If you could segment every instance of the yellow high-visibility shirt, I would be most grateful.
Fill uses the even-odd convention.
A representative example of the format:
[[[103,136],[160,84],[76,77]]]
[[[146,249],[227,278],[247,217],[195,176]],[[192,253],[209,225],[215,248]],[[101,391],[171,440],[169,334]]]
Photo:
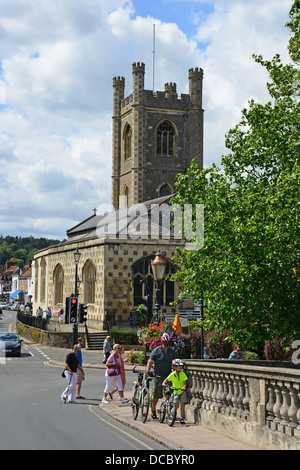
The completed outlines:
[[[179,389],[180,389],[185,385],[185,381],[189,380],[188,379],[188,378],[185,373],[186,372],[180,371],[179,376],[178,375],[176,371],[173,371],[167,378],[167,380],[171,382],[173,387]],[[182,390],[174,390],[174,394],[181,394],[182,392]]]

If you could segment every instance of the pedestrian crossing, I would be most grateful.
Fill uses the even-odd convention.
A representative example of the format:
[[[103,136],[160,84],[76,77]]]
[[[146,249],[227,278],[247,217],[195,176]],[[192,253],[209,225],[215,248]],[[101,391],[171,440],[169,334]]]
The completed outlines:
[[[53,362],[53,361],[45,351],[41,348],[37,346],[33,346],[23,345],[21,353],[21,357],[10,356],[2,357],[1,358],[0,364],[14,363],[14,362],[19,361],[21,360],[23,364],[25,359],[29,360],[31,363],[33,358],[39,362],[46,362],[50,363]]]
[[[43,350],[38,347],[33,348],[42,355],[47,362],[52,362],[52,360]]]

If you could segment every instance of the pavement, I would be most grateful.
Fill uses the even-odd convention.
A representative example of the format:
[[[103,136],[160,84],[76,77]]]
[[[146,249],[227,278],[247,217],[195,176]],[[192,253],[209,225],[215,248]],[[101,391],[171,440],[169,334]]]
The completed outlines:
[[[131,396],[131,384],[127,383],[124,392],[124,396],[130,401],[125,404],[121,404],[120,399],[117,392],[109,404],[99,404],[100,409],[112,418],[135,430],[166,447],[167,449],[180,451],[185,450],[259,450],[254,447],[241,442],[236,441],[226,436],[208,429],[203,426],[186,421],[184,425],[176,421],[173,427],[168,426],[167,422],[159,423],[158,419],[155,420],[151,418],[151,410],[149,410],[149,417],[145,424],[141,422],[140,414],[136,420],[132,419]],[[102,352],[83,349],[83,368],[101,369],[105,370],[106,366],[102,364],[103,356]],[[52,348],[46,347],[50,350],[51,362],[52,365],[64,366],[64,358],[70,350],[64,349]],[[132,371],[134,365],[125,363],[125,370]],[[137,369],[143,370],[143,366],[138,366]],[[40,348],[44,347],[40,344]],[[26,338],[25,342],[29,341]],[[129,390],[126,390],[127,386]]]
[[[148,420],[143,424],[139,415],[137,419],[133,421],[130,400],[128,404],[121,404],[119,399],[113,397],[109,404],[100,404],[99,408],[117,421],[137,431],[160,444],[164,445],[167,449],[180,451],[187,450],[257,450],[256,448],[229,438],[221,434],[212,431],[200,425],[189,422],[183,425],[176,421],[172,427],[168,426],[167,422],[159,423],[158,419],[154,420],[150,417],[151,413],[149,409]],[[124,396],[129,399],[131,394],[125,391]]]

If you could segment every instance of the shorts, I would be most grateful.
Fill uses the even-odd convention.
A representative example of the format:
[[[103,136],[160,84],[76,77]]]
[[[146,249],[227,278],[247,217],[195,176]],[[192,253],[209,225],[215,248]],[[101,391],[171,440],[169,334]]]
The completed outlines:
[[[76,383],[81,383],[84,379],[83,380],[83,375],[82,373],[78,368],[77,373],[77,379]]]
[[[186,403],[187,403],[187,398],[186,391],[184,391],[180,394],[175,394],[173,395],[173,399],[175,404]]]
[[[153,398],[157,398],[158,399],[163,398],[162,384],[164,380],[164,378],[162,377],[153,377],[152,381],[151,382],[151,393]]]
[[[114,376],[109,376],[106,374],[105,373],[106,385],[104,391],[106,393],[110,393],[117,385],[118,391],[123,391],[123,386],[122,382],[121,377],[120,375]]]

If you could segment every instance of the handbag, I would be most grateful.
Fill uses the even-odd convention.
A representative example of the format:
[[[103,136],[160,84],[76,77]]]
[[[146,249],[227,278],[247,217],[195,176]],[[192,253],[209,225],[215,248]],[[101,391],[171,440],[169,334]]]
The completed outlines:
[[[107,367],[107,375],[110,376],[115,376],[120,375],[120,364],[116,364],[116,365],[109,367]],[[115,361],[116,362],[117,362],[115,357],[114,355]]]

